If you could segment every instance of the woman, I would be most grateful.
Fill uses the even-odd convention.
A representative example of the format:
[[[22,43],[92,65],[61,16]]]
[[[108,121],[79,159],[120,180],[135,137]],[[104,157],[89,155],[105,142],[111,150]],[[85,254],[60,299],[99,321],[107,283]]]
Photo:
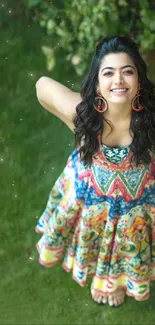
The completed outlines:
[[[46,266],[51,266],[58,262],[64,253],[63,266],[65,270],[73,272],[73,278],[82,286],[86,285],[87,276],[92,276],[91,294],[94,301],[103,304],[107,303],[111,306],[119,306],[124,302],[126,294],[132,296],[137,300],[143,300],[148,299],[150,292],[150,280],[155,279],[155,100],[154,85],[147,77],[147,68],[134,42],[126,37],[114,37],[102,40],[97,46],[88,74],[83,83],[80,93],[75,93],[52,79],[42,77],[36,84],[37,96],[41,105],[60,118],[75,134],[77,147],[68,159],[66,167],[56,182],[50,194],[47,206],[38,223],[36,230],[43,234],[37,246],[40,253],[40,263]]]

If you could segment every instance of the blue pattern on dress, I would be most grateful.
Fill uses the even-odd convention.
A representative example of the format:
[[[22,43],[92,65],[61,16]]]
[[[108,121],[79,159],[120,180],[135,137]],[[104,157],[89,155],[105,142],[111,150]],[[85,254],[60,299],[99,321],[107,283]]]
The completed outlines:
[[[119,164],[121,162],[125,159],[129,152],[129,146],[124,147],[120,147],[116,148],[105,146],[107,145],[102,144],[105,156],[106,156],[107,160],[108,160],[113,163],[115,164]]]

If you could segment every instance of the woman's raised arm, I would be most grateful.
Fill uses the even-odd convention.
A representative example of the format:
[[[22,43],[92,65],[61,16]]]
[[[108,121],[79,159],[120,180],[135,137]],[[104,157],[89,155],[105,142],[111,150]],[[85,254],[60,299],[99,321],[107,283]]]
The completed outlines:
[[[74,127],[73,120],[76,114],[76,106],[81,102],[81,98],[80,93],[74,92],[65,86],[51,78],[43,76],[36,83],[36,93],[39,103],[46,109],[53,114],[59,118],[73,131]]]

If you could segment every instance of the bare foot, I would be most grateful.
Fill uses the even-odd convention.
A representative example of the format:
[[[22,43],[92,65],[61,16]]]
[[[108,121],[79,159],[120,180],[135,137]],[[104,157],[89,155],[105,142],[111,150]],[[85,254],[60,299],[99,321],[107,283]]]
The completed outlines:
[[[99,293],[93,288],[93,284],[91,284],[91,293],[93,300],[99,304],[106,304],[108,301],[108,297],[105,295]]]
[[[117,307],[124,303],[125,297],[125,290],[121,288],[122,289],[118,289],[114,294],[110,294],[108,297],[108,302],[110,306],[114,306]]]

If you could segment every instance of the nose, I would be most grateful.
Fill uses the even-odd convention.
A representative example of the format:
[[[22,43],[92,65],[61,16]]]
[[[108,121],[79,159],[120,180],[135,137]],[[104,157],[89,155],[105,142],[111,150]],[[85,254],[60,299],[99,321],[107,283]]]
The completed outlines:
[[[121,72],[116,72],[115,75],[114,83],[117,85],[122,84],[123,80]]]

